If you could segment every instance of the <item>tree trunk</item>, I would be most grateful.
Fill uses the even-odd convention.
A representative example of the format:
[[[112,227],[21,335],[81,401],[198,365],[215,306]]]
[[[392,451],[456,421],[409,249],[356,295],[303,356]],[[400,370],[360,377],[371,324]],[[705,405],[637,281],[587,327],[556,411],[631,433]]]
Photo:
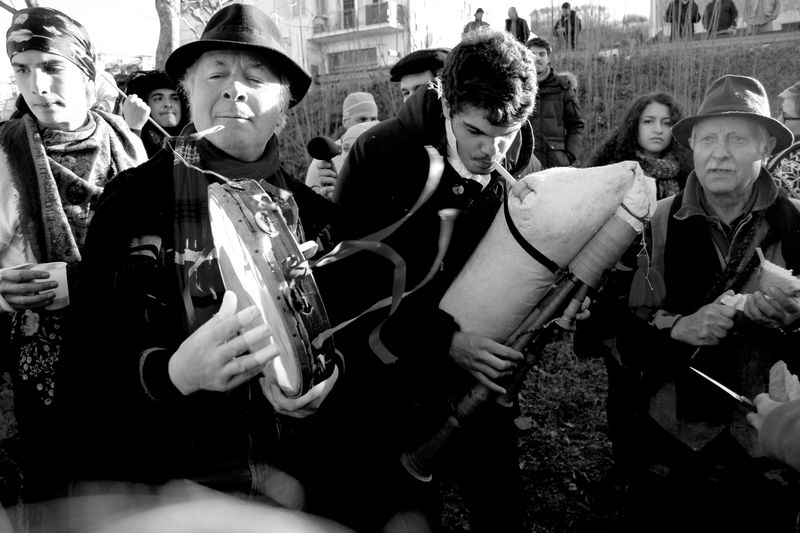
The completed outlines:
[[[155,0],[155,6],[158,14],[160,26],[159,40],[156,52],[156,58],[155,65],[157,69],[163,69],[166,61],[171,52],[178,46],[180,37],[180,20],[179,16],[180,0]]]

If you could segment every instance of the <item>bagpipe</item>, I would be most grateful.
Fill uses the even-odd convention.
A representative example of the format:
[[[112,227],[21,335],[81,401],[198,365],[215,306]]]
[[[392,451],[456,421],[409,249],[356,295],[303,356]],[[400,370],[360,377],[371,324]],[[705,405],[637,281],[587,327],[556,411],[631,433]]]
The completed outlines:
[[[401,462],[411,475],[422,481],[430,481],[435,458],[449,438],[492,396],[501,405],[511,405],[531,367],[535,364],[547,330],[554,326],[566,327],[573,322],[589,290],[599,288],[605,271],[617,263],[654,212],[656,203],[655,180],[644,176],[637,163],[629,161],[606,166],[585,169],[555,168],[526,176],[513,185],[505,206],[498,213],[489,230],[440,302],[440,308],[452,315],[464,331],[482,335],[522,351],[526,355],[505,383],[506,395],[498,395],[481,383],[476,383],[457,405],[438,431],[424,443],[401,456]]]

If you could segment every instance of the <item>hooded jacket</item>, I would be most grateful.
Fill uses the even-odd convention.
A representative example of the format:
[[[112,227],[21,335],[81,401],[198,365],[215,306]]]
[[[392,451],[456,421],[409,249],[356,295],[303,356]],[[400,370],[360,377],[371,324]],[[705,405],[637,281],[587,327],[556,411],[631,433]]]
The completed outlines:
[[[529,120],[533,128],[535,140],[534,152],[536,157],[545,168],[571,165],[581,154],[581,147],[584,125],[575,91],[570,85],[568,80],[558,75],[551,67],[548,76],[539,83],[534,111]]]
[[[381,338],[396,357],[403,359],[426,357],[426,364],[441,370],[449,366],[448,352],[453,333],[459,329],[453,317],[438,308],[438,302],[490,226],[505,194],[503,180],[495,172],[483,191],[477,182],[463,178],[447,162],[438,187],[428,201],[383,243],[405,260],[407,291],[418,285],[433,265],[438,249],[441,210],[447,208],[459,209],[452,237],[440,270],[424,288],[403,300],[398,310],[384,326]],[[397,117],[382,122],[361,135],[353,146],[340,174],[334,198],[340,208],[340,223],[333,226],[331,232],[335,241],[358,239],[389,226],[405,216],[422,192],[428,175],[429,161],[425,145],[433,147],[441,154],[446,154],[445,122],[440,101],[434,89],[419,90],[405,103]],[[361,252],[350,258],[318,269],[315,273],[333,325],[351,318],[381,299],[391,295],[394,269],[389,261],[371,253]],[[518,177],[540,168],[530,165],[532,140],[528,134],[520,135],[520,156],[511,167]],[[361,319],[341,332],[346,339],[350,327],[373,328],[389,311],[384,309]],[[426,339],[427,350],[420,354],[417,339]],[[337,347],[345,349],[337,336]],[[359,350],[370,349],[359,343]],[[361,290],[351,291],[357,285]]]

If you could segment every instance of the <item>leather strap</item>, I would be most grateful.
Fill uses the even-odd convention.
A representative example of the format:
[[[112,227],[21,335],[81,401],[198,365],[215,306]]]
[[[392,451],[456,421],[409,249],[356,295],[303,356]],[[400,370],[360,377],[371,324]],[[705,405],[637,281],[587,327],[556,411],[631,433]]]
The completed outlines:
[[[507,189],[504,198],[504,208],[505,218],[508,227],[512,235],[519,245],[535,260],[544,266],[554,274],[558,272],[560,268],[556,263],[547,257],[524,238],[515,225],[512,219],[508,206]]]

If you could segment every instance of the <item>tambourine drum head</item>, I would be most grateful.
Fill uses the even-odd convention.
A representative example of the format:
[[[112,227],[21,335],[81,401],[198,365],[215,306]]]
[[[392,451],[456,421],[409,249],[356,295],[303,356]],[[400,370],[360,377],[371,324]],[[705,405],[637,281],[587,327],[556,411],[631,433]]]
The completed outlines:
[[[238,311],[256,304],[264,321],[271,329],[271,341],[278,344],[281,353],[272,362],[277,381],[288,397],[300,395],[303,387],[303,375],[297,359],[296,346],[302,340],[298,331],[298,325],[278,284],[286,283],[275,278],[271,266],[265,258],[271,255],[271,240],[253,233],[245,219],[241,209],[234,201],[226,202],[214,195],[210,195],[209,211],[216,252],[226,289],[234,292],[238,298]]]

